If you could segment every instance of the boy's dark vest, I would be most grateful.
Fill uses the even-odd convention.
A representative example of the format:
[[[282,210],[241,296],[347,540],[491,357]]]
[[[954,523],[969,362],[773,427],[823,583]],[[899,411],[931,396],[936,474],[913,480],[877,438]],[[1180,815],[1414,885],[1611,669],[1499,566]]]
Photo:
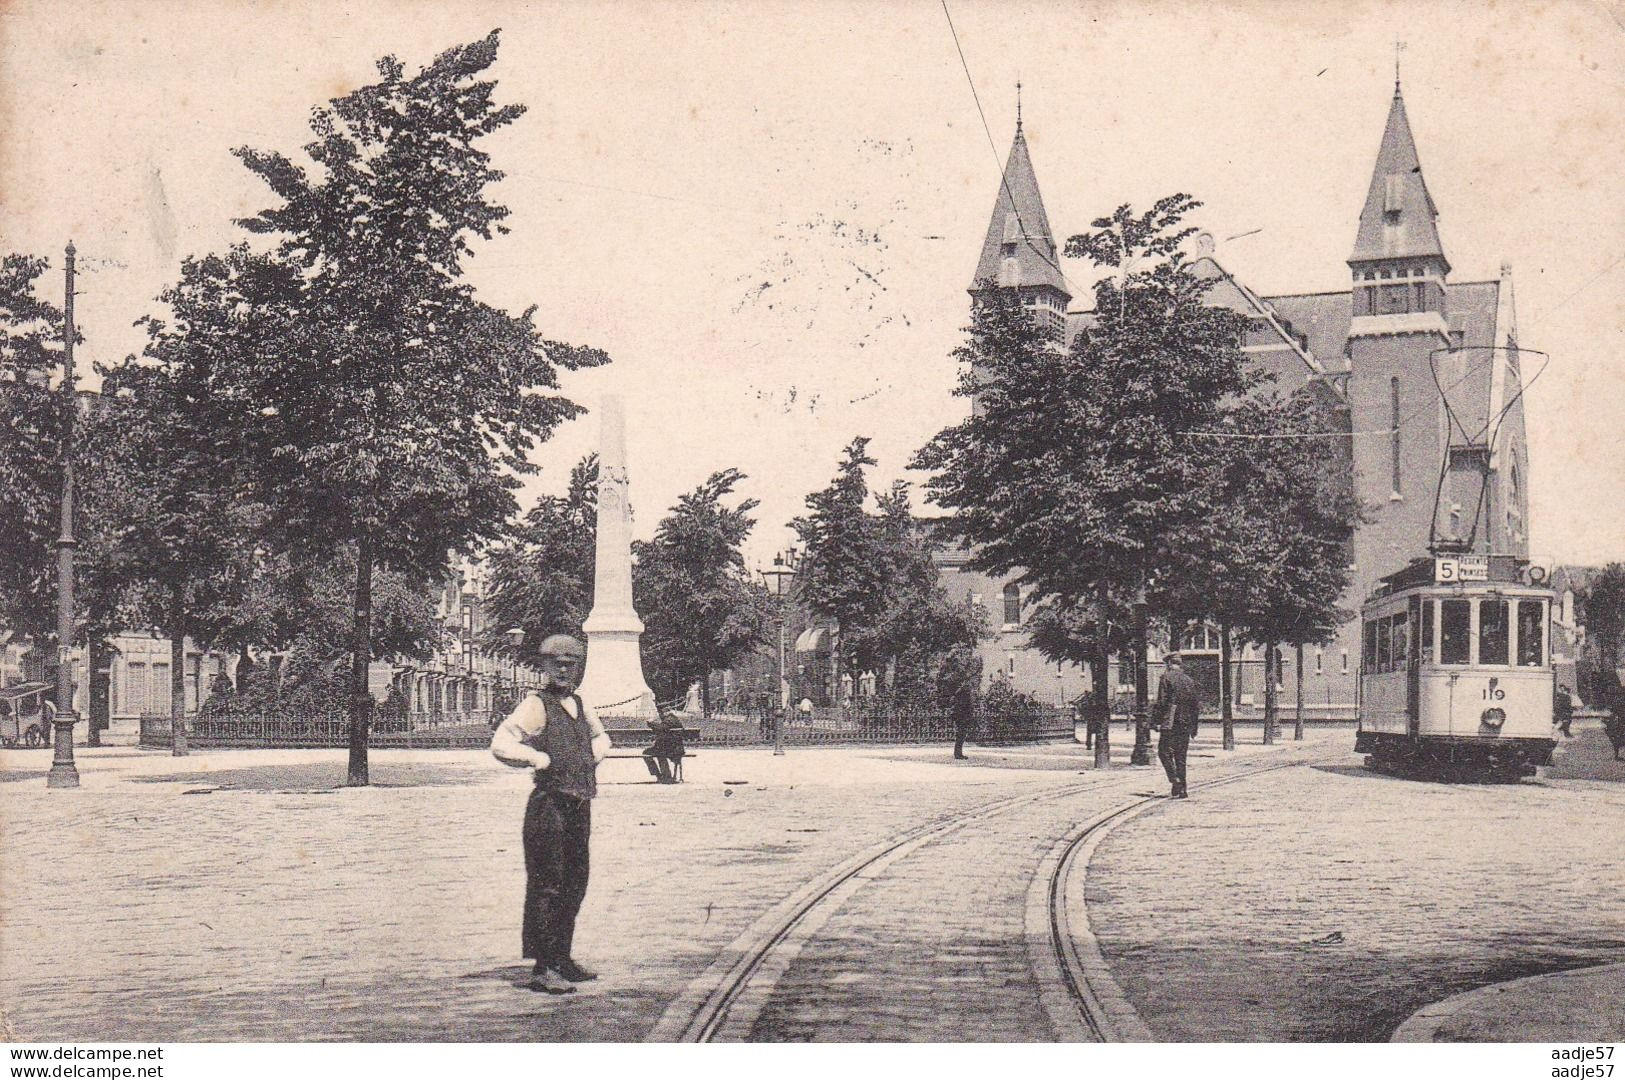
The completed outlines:
[[[545,709],[546,723],[541,732],[527,740],[528,745],[547,754],[551,760],[550,768],[535,773],[535,782],[540,788],[581,799],[590,799],[596,796],[596,766],[591,743],[592,737],[579,696],[571,696],[580,719],[571,716],[555,695],[545,691],[537,694]]]

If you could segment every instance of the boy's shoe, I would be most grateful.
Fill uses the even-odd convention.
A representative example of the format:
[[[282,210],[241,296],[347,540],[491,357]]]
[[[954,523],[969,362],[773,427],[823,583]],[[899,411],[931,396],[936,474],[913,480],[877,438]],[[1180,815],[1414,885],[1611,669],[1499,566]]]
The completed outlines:
[[[570,958],[556,965],[554,970],[565,979],[572,983],[591,981],[598,978],[598,974],[580,965]]]
[[[548,968],[534,974],[526,986],[531,990],[557,995],[571,994],[576,992],[575,986],[560,973],[552,968]]]

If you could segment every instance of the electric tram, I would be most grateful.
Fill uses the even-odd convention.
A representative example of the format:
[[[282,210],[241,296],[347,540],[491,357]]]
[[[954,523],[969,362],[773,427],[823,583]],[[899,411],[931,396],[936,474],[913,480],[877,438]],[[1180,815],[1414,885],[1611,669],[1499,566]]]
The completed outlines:
[[[1362,607],[1362,658],[1359,680],[1359,724],[1355,747],[1377,771],[1433,773],[1449,780],[1520,778],[1551,762],[1554,678],[1550,653],[1550,610],[1555,598],[1544,566],[1511,556],[1435,554],[1383,579]]]

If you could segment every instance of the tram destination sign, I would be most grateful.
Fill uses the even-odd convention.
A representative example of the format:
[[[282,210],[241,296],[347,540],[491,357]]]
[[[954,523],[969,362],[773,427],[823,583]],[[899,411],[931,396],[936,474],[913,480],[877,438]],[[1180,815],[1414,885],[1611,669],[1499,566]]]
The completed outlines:
[[[1439,557],[1434,559],[1435,581],[1442,584],[1461,582],[1474,582],[1487,581],[1489,577],[1489,561],[1487,556],[1468,556]]]

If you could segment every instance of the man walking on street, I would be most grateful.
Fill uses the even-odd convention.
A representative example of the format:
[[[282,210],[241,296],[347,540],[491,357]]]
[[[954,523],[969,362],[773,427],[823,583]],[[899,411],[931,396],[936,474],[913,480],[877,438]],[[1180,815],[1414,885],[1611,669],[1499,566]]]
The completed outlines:
[[[1183,670],[1179,653],[1171,652],[1165,657],[1165,668],[1159,684],[1156,706],[1159,728],[1158,756],[1171,784],[1171,797],[1178,799],[1188,798],[1186,782],[1186,761],[1189,742],[1198,722],[1200,705],[1196,684]]]
[[[534,769],[535,786],[527,804],[522,833],[526,872],[526,890],[522,922],[523,956],[535,962],[529,989],[555,994],[574,993],[574,984],[598,977],[571,957],[576,919],[588,884],[591,799],[596,795],[596,766],[608,752],[610,741],[600,722],[574,691],[581,681],[586,647],[574,638],[563,634],[547,637],[540,649],[544,688],[525,697],[496,731],[491,742],[492,754],[506,765]]]

